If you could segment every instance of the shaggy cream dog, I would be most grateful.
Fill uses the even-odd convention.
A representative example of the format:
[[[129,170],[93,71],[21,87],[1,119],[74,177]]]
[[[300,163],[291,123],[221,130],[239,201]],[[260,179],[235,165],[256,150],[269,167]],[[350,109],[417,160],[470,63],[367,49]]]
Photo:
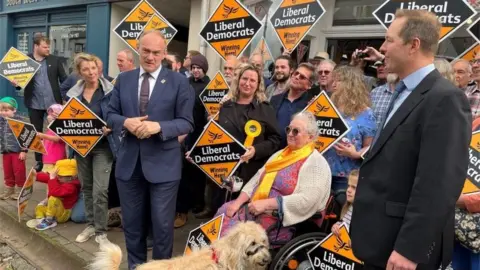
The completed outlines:
[[[191,253],[190,255],[166,260],[153,261],[137,266],[137,270],[207,270],[259,270],[266,269],[271,259],[269,248],[268,239],[264,229],[259,225],[250,221],[244,223],[240,223],[233,228],[223,237],[212,243],[211,247],[207,247]],[[118,246],[114,244],[109,244],[101,247],[101,251],[97,253],[94,262],[87,267],[91,270],[118,270],[122,260],[122,252]]]

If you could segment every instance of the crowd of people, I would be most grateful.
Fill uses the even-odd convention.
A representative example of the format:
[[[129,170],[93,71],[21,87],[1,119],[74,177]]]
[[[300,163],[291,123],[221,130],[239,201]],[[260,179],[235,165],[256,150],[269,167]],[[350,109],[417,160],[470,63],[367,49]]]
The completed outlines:
[[[434,14],[422,11],[398,11],[381,48],[366,47],[353,52],[350,63],[336,63],[323,51],[319,62],[295,64],[287,52],[276,58],[271,78],[264,77],[264,60],[259,53],[246,58],[227,56],[222,72],[231,90],[224,98],[216,121],[239,142],[247,140],[244,128],[248,121],[257,121],[261,132],[247,148],[235,175],[243,179],[244,187],[226,203],[224,190],[210,180],[187,156],[212,116],[207,114],[198,96],[210,81],[208,60],[199,51],[189,51],[184,59],[167,51],[164,37],[158,31],[146,31],[139,39],[139,68],[130,50],[117,53],[117,65],[121,73],[115,80],[103,74],[102,62],[97,56],[81,53],[74,58],[74,73],[67,77],[55,56],[49,55],[49,41],[44,37],[36,37],[32,57],[43,66],[25,89],[25,104],[29,110],[30,120],[37,130],[42,130],[45,116],[51,121],[59,114],[58,106],[72,97],[76,97],[105,121],[104,137],[85,158],[65,149],[63,142],[50,131],[42,135],[48,155],[35,154],[37,179],[48,184],[48,196],[37,208],[36,219],[28,225],[43,231],[69,219],[86,222],[87,226],[75,241],[84,242],[93,237],[101,245],[107,242],[108,225],[122,226],[125,234],[130,269],[147,260],[147,246],[153,246],[153,259],[165,259],[172,255],[174,229],[185,226],[191,211],[196,219],[208,219],[221,214],[226,214],[222,235],[241,220],[256,220],[266,229],[281,220],[282,226],[271,237],[288,241],[292,236],[288,228],[325,209],[330,194],[338,194],[339,203],[345,205],[340,215],[350,228],[354,253],[365,262],[367,269],[433,269],[450,264],[447,249],[455,243],[453,269],[479,269],[480,257],[461,242],[453,239],[454,208],[465,209],[470,213],[480,212],[480,196],[459,195],[465,179],[472,120],[480,116],[480,53],[472,61],[458,60],[451,62],[436,56],[440,25]],[[315,148],[314,142],[319,134],[315,116],[302,110],[322,91],[326,92],[351,130],[322,155]],[[11,133],[0,145],[3,154],[5,186],[1,199],[16,198],[25,178],[25,150],[12,143]],[[6,97],[1,100],[3,117],[13,117],[18,107],[14,98]],[[367,67],[376,69],[376,77],[364,75]],[[0,132],[10,133],[2,117]],[[279,218],[265,214],[274,210],[279,212]],[[62,212],[52,211],[60,203]],[[338,234],[338,223],[331,229]]]

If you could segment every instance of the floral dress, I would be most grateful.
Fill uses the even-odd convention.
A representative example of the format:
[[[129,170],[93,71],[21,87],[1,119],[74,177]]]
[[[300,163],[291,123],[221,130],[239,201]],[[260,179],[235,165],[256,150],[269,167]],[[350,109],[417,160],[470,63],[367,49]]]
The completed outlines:
[[[269,233],[268,237],[271,242],[287,242],[292,238],[293,234],[292,228],[282,226],[279,231],[276,229],[278,224],[278,218],[265,214],[255,217],[250,214],[247,207],[241,207],[239,211],[234,216],[230,218],[226,216],[227,208],[233,202],[228,202],[221,207],[215,216],[218,216],[225,213],[220,235],[222,236],[238,223],[247,220],[253,220],[260,224]],[[269,198],[275,198],[279,196],[286,196],[293,193],[297,184],[299,171],[301,167],[307,158],[305,158],[285,168],[278,171],[269,194]],[[259,185],[257,185],[254,189],[253,193],[248,195],[252,197]],[[264,175],[260,176],[262,180]]]
[[[347,141],[354,145],[356,150],[358,151],[363,148],[363,139],[370,137],[374,137],[376,133],[376,121],[372,110],[369,108],[364,111],[355,117],[343,117],[350,128],[350,131],[343,137],[343,141]],[[341,177],[347,177],[352,170],[359,169],[362,161],[361,159],[355,160],[348,157],[338,155],[333,145],[324,155],[332,171],[332,176]]]

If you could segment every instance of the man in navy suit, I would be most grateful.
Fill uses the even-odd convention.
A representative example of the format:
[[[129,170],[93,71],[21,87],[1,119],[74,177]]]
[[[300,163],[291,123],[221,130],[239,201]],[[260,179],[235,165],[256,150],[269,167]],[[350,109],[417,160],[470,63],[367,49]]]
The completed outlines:
[[[146,238],[148,233],[148,216],[151,216],[154,242],[152,258],[156,260],[170,258],[172,254],[176,197],[181,175],[182,158],[180,145],[177,139],[179,135],[190,133],[193,129],[193,118],[194,92],[185,77],[161,66],[166,50],[165,38],[158,30],[144,32],[139,40],[140,68],[119,74],[111,97],[107,119],[108,125],[116,129],[122,129],[122,139],[117,155],[116,178],[120,199],[128,257],[129,268],[133,269],[136,265],[146,262],[147,258]]]

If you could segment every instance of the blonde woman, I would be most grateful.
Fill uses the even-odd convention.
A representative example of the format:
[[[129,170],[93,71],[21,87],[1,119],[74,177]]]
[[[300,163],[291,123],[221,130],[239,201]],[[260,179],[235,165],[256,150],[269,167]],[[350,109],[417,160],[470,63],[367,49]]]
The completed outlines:
[[[440,73],[444,78],[450,81],[456,86],[458,87],[458,82],[456,81],[454,71],[451,65],[446,59],[440,58],[436,58],[434,61],[434,65],[435,67]]]
[[[355,68],[347,66],[343,66],[334,70],[333,75],[333,93],[331,99],[341,113],[351,130],[336,144],[325,153],[326,158],[332,171],[332,189],[336,192],[345,192],[347,188],[348,182],[347,178],[351,171],[359,168],[362,160],[361,155],[371,144],[376,132],[376,122],[373,112],[370,107],[370,99],[369,92],[364,82],[362,72]]]
[[[109,129],[104,128],[103,131],[106,136],[100,140],[86,157],[82,157],[76,153],[75,157],[78,169],[78,176],[81,183],[85,202],[85,213],[87,220],[87,227],[77,236],[76,241],[80,243],[88,241],[91,237],[95,236],[95,241],[101,245],[108,244],[107,233],[108,191],[110,172],[113,160],[113,155],[117,144]],[[98,116],[106,120],[107,109],[113,87],[106,79],[100,76],[98,62],[98,58],[92,55],[81,53],[76,56],[74,62],[75,71],[82,79],[66,93],[68,98],[76,97],[85,105],[91,109]]]

